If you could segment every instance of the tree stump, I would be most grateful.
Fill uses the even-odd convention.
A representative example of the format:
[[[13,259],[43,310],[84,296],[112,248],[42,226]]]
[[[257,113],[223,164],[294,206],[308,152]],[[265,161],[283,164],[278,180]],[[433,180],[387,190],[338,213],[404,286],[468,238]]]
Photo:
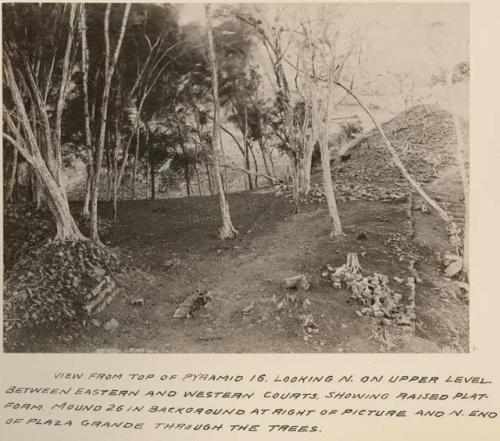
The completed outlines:
[[[357,274],[361,273],[361,269],[362,269],[358,259],[357,253],[349,253],[347,254],[347,258],[346,265],[347,271],[353,274]]]

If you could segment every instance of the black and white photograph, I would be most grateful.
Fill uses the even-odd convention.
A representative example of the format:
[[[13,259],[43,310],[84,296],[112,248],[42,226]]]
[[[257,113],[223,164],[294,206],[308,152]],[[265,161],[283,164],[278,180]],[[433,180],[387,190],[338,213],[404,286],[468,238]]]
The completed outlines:
[[[472,68],[469,56],[469,5],[465,3],[38,3],[2,2],[3,286],[3,353],[260,353],[469,353],[469,81]]]

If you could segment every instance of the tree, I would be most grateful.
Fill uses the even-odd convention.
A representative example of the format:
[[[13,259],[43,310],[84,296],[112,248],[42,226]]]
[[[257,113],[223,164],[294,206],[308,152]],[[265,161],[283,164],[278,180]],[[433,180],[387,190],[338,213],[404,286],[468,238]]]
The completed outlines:
[[[61,130],[63,113],[68,93],[76,49],[75,38],[77,15],[77,4],[68,6],[49,4],[34,5],[30,4],[5,4],[3,11],[4,28],[3,55],[3,77],[5,94],[3,115],[6,128],[2,136],[14,146],[30,166],[43,190],[47,203],[56,223],[56,240],[83,240],[84,238],[70,212],[67,195],[61,178],[62,162],[62,151]]]
[[[99,184],[104,150],[106,135],[106,130],[108,106],[111,84],[126,29],[129,12],[132,4],[125,4],[117,42],[112,55],[110,39],[109,24],[112,5],[107,3],[104,19],[104,34],[105,46],[104,71],[104,84],[100,110],[100,128],[96,153],[94,157],[94,162],[91,186],[91,208],[90,225],[91,239],[96,242],[100,242],[97,222],[98,218],[97,208],[98,204]]]
[[[229,239],[235,237],[238,233],[232,223],[229,210],[229,206],[226,200],[220,172],[218,155],[220,154],[220,118],[219,113],[220,109],[219,102],[218,79],[218,71],[213,36],[211,17],[211,9],[210,4],[205,4],[205,12],[207,27],[208,51],[212,75],[212,82],[213,110],[214,116],[213,121],[212,144],[212,159],[218,191],[222,220],[222,225],[219,231],[219,237],[222,239]]]

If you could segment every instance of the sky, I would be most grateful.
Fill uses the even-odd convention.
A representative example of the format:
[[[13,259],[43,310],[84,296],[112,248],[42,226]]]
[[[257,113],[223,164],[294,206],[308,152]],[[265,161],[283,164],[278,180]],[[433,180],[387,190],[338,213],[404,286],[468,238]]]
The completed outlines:
[[[427,78],[438,69],[440,64],[446,66],[468,58],[469,20],[469,9],[467,4],[453,3],[358,3],[356,4],[344,4],[348,11],[343,23],[345,30],[357,29],[367,29],[363,47],[362,68],[365,75],[374,77],[387,75],[387,72],[396,73],[410,72],[417,78]],[[203,4],[185,4],[181,9],[181,23],[196,22],[204,23]],[[273,4],[269,2],[267,7],[270,18],[273,14]],[[298,5],[290,5],[290,12]]]

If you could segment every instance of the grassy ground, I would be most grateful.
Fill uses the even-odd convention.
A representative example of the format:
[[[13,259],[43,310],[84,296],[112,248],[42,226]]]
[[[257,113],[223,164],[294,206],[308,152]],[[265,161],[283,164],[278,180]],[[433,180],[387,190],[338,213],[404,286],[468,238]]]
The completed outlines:
[[[234,223],[241,236],[233,241],[219,241],[215,235],[220,222],[216,197],[198,197],[152,201],[127,201],[120,204],[119,218],[104,239],[113,247],[117,247],[129,254],[135,268],[119,279],[122,292],[98,318],[101,323],[113,317],[121,324],[114,332],[90,324],[79,336],[67,341],[39,335],[29,350],[48,352],[117,352],[381,352],[431,352],[468,350],[468,306],[458,298],[446,295],[448,285],[439,274],[436,252],[448,248],[444,227],[432,214],[416,217],[416,238],[411,246],[419,261],[417,268],[422,281],[417,287],[417,325],[414,333],[392,326],[386,328],[384,336],[396,346],[390,347],[379,337],[381,328],[376,319],[356,316],[359,305],[351,303],[347,290],[333,290],[330,282],[321,277],[321,270],[328,263],[336,266],[345,262],[347,252],[359,252],[362,268],[369,273],[375,271],[392,276],[411,276],[406,259],[401,261],[384,242],[393,232],[407,238],[408,226],[405,204],[391,204],[380,202],[351,202],[339,205],[346,235],[343,239],[329,238],[330,226],[325,206],[310,205],[297,215],[291,215],[289,202],[268,192],[229,194],[229,201]],[[190,319],[173,319],[176,307],[197,288],[210,289],[213,300]],[[304,273],[312,284],[309,291],[301,291],[282,308],[276,305],[288,295],[282,279]],[[319,328],[319,334],[307,335],[303,329],[304,314],[311,314]],[[102,216],[111,218],[111,206],[102,203]],[[144,306],[132,306],[131,300],[144,298]],[[175,269],[169,268],[173,258],[178,258],[180,263]],[[355,239],[360,231],[366,232],[366,240]],[[243,315],[242,310],[253,304],[250,313]]]

